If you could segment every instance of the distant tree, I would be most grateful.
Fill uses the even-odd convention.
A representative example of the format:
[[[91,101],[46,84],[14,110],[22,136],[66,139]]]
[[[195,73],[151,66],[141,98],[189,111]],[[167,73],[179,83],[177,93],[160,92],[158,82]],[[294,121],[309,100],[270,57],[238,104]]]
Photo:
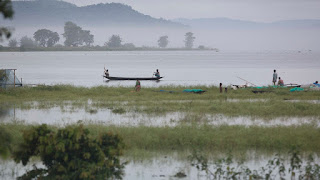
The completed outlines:
[[[25,36],[21,38],[20,41],[20,47],[27,48],[35,47],[36,45],[36,44],[33,39],[26,36]]]
[[[193,45],[193,44],[195,37],[194,37],[192,32],[187,32],[185,35],[185,42],[184,40],[185,44],[185,47],[189,49],[192,49]]]
[[[57,32],[53,32],[49,30],[45,29],[40,29],[34,33],[34,39],[38,42],[40,46],[45,47],[51,47],[60,40],[59,36]]]
[[[57,32],[53,32],[53,34],[51,34],[51,38],[49,39],[48,39],[47,43],[47,47],[53,47],[60,39],[59,34]]]
[[[119,35],[112,35],[112,36],[106,44],[108,47],[113,48],[119,48],[123,45],[121,45],[122,40]]]
[[[13,16],[14,12],[12,7],[12,3],[11,0],[0,0],[0,14],[2,14],[4,18],[5,19],[9,18],[10,20]],[[3,39],[2,36],[5,36],[7,39],[10,38],[11,34],[10,30],[8,28],[2,27],[0,25],[0,41],[4,40]]]
[[[206,48],[204,45],[201,45],[197,48],[203,50]]]
[[[53,46],[56,47],[60,48],[65,47],[61,44],[57,44]]]
[[[128,49],[132,49],[136,48],[134,44],[132,43],[126,43],[122,45],[124,48]]]
[[[161,48],[166,48],[169,42],[168,40],[168,36],[161,36],[158,41],[158,46]]]
[[[66,22],[64,28],[64,32],[63,36],[66,38],[65,43],[64,41],[65,46],[77,46],[82,43],[80,41],[79,35],[82,29],[80,27],[73,23],[69,21],[70,22]]]
[[[74,23],[69,21],[70,22],[66,22],[64,28],[64,32],[63,36],[66,38],[65,43],[64,41],[65,46],[72,46],[76,47],[83,44],[84,43],[87,45],[89,45],[94,42],[94,36],[90,34],[90,31],[84,30],[82,30],[82,28],[78,26]]]
[[[11,47],[17,47],[18,43],[16,39],[12,39],[8,41],[10,42],[9,43],[8,46]]]
[[[84,40],[82,41],[87,45],[85,46],[90,46],[94,41],[94,35],[91,35],[90,32],[91,31],[85,30],[83,31],[82,31],[80,39]]]

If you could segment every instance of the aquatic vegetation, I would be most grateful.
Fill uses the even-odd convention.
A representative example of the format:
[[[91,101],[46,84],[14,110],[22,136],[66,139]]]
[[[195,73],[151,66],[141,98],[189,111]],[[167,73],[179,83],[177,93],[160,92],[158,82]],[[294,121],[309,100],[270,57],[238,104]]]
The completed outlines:
[[[113,113],[118,114],[124,114],[126,112],[125,109],[121,108],[116,108],[112,110]]]
[[[11,90],[7,90],[0,92],[0,102],[14,105],[23,109],[33,108],[42,109],[47,109],[53,107],[60,106],[62,110],[66,106],[72,106],[72,108],[84,108],[89,111],[92,109],[122,109],[126,112],[131,112],[154,115],[163,115],[174,112],[185,112],[215,114],[222,114],[226,116],[248,116],[268,119],[279,117],[320,117],[320,103],[312,103],[304,100],[320,101],[319,96],[320,92],[308,91],[310,92],[297,92],[293,93],[289,92],[287,88],[269,88],[273,93],[257,94],[252,93],[250,89],[231,90],[227,93],[221,94],[217,87],[196,86],[194,87],[172,86],[167,86],[156,88],[144,88],[138,93],[132,92],[132,88],[122,87],[107,87],[99,86],[90,88],[67,85],[58,85],[54,86],[43,86],[18,88]],[[181,92],[186,88],[191,89],[204,89],[208,92],[201,94],[185,93]],[[162,89],[167,90],[173,90],[173,93],[161,92]],[[31,104],[28,102],[36,102]]]
[[[249,168],[240,163],[235,164],[233,160],[232,155],[228,155],[228,157],[220,159],[212,163],[204,156],[196,152],[193,153],[190,157],[191,165],[196,167],[200,171],[204,171],[206,174],[208,179],[264,179],[268,180],[279,179],[296,179],[320,179],[320,165],[315,162],[313,156],[309,155],[307,162],[303,163],[299,150],[294,148],[289,151],[290,160],[289,167],[285,167],[285,161],[281,156],[277,154],[273,159],[269,160],[266,165],[258,168],[252,169]]]
[[[3,127],[0,126],[0,157],[2,157],[6,158],[10,152],[10,146],[12,139],[11,135],[7,132],[9,131]]]
[[[319,152],[320,148],[320,132],[318,127],[312,125],[292,126],[284,126],[266,127],[252,126],[248,127],[244,126],[229,126],[225,125],[219,126],[197,125],[195,122],[190,125],[179,125],[175,127],[170,127],[166,126],[162,127],[138,126],[137,127],[117,126],[108,126],[100,124],[88,124],[83,126],[90,131],[90,137],[97,138],[102,133],[111,132],[122,137],[123,142],[126,146],[126,151],[182,151],[196,149],[209,152],[220,151],[225,151],[231,149],[235,151],[260,150],[271,151],[288,151],[294,145],[300,146],[302,152]],[[0,127],[11,130],[8,132],[12,138],[9,145],[14,152],[23,141],[23,131],[30,130],[34,126],[15,123],[17,124],[0,124]],[[53,126],[47,126],[53,131],[57,131],[57,127]]]

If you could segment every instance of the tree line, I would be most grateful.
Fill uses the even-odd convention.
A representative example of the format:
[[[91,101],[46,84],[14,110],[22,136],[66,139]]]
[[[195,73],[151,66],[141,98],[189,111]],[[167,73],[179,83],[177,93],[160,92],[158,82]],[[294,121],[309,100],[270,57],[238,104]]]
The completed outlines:
[[[56,44],[60,41],[60,37],[58,33],[47,29],[40,29],[33,33],[33,37],[23,36],[19,41],[16,39],[10,39],[8,46],[11,47],[18,47],[20,44],[20,48],[50,47],[59,46],[61,47],[63,45]],[[65,38],[64,45],[66,47],[92,47],[94,40],[94,36],[89,30],[85,30],[81,27],[74,23],[69,21],[65,23],[64,28],[64,33],[61,35]],[[137,47],[132,43],[124,43],[120,35],[112,35],[104,44],[105,47],[113,49],[123,48],[126,49],[133,49]],[[186,49],[192,49],[195,38],[193,32],[187,32],[185,35],[185,39],[184,41]],[[169,43],[169,38],[166,34],[165,36],[160,36],[157,42],[159,48],[166,48]]]

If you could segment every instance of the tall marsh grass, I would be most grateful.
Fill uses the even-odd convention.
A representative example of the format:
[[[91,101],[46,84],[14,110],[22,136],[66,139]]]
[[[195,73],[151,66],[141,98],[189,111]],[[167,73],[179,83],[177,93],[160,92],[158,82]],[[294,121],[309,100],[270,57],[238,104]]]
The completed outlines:
[[[230,126],[182,125],[174,127],[150,127],[142,126],[134,127],[108,126],[89,124],[84,127],[88,128],[92,137],[96,137],[103,132],[112,132],[120,135],[123,139],[128,151],[187,151],[198,150],[210,152],[219,151],[224,152],[228,150],[235,151],[260,150],[264,150],[276,152],[281,151],[287,151],[294,146],[299,146],[302,151],[316,152],[320,152],[320,129],[311,125],[294,126],[282,127],[284,126],[274,127],[263,127],[253,126],[249,127],[241,126]],[[11,137],[11,148],[14,149],[22,140],[22,132],[31,128],[31,125],[25,125],[15,123],[17,124],[0,124],[0,127],[7,129]],[[54,130],[59,128],[52,126],[50,128]]]
[[[58,85],[50,86],[40,85],[36,87],[25,87],[5,90],[1,89],[0,94],[1,100],[39,100],[43,99],[50,100],[59,100],[63,99],[66,100],[85,99],[104,100],[133,101],[140,100],[138,101],[173,100],[213,100],[236,99],[263,99],[286,100],[296,99],[299,100],[320,100],[319,91],[299,92],[289,92],[289,88],[267,88],[266,91],[273,91],[270,93],[262,93],[254,94],[251,88],[235,90],[229,90],[228,93],[219,94],[219,88],[214,86],[163,86],[155,88],[150,87],[144,88],[144,86],[140,92],[134,92],[132,87],[114,87],[98,86],[89,88],[69,85]],[[181,92],[185,89],[202,89],[208,91],[200,95],[200,94],[187,93]],[[174,91],[172,93],[162,92],[160,90]]]
[[[304,100],[320,100],[320,92],[289,92],[289,88],[281,88],[275,89],[273,88],[265,89],[273,93],[254,94],[250,91],[253,89],[242,89],[230,91],[220,95],[218,87],[204,86],[185,87],[183,86],[167,86],[156,88],[144,88],[139,92],[135,92],[129,87],[108,87],[100,86],[88,88],[84,87],[77,87],[69,85],[57,85],[55,86],[43,86],[18,88],[0,91],[0,104],[10,103],[22,108],[34,107],[43,109],[52,107],[57,105],[62,107],[66,105],[66,101],[69,101],[73,107],[78,108],[94,109],[98,108],[121,109],[130,112],[149,114],[163,114],[173,112],[185,112],[215,114],[223,114],[227,116],[248,116],[264,118],[273,118],[281,116],[298,117],[313,116],[320,117],[320,103],[314,103],[304,102]],[[201,94],[185,93],[181,92],[186,88],[191,89],[203,89],[208,92]],[[162,92],[159,90],[170,90],[174,93]],[[301,100],[301,102],[291,102],[286,100]],[[38,102],[32,105],[25,102]],[[89,105],[88,101],[93,101]]]

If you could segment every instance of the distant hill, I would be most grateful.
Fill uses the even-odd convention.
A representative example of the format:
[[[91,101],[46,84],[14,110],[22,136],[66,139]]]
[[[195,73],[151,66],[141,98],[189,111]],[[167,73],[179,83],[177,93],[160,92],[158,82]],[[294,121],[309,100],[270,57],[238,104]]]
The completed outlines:
[[[48,25],[57,25],[62,26],[67,21],[72,21],[76,23],[94,26],[130,26],[148,26],[171,27],[185,27],[185,25],[167,20],[154,18],[134,10],[130,6],[118,3],[101,4],[79,7],[73,4],[62,1],[54,0],[36,0],[34,1],[14,1],[12,2],[15,13],[12,21],[6,21],[5,23],[10,25],[19,26]]]
[[[193,27],[194,28],[218,29],[248,29],[269,28],[320,28],[320,20],[314,20],[310,19],[302,20],[290,20],[280,21],[269,23],[264,23],[248,21],[230,19],[226,18],[209,18],[191,19],[187,19],[181,18],[179,19],[173,19],[172,21]]]

